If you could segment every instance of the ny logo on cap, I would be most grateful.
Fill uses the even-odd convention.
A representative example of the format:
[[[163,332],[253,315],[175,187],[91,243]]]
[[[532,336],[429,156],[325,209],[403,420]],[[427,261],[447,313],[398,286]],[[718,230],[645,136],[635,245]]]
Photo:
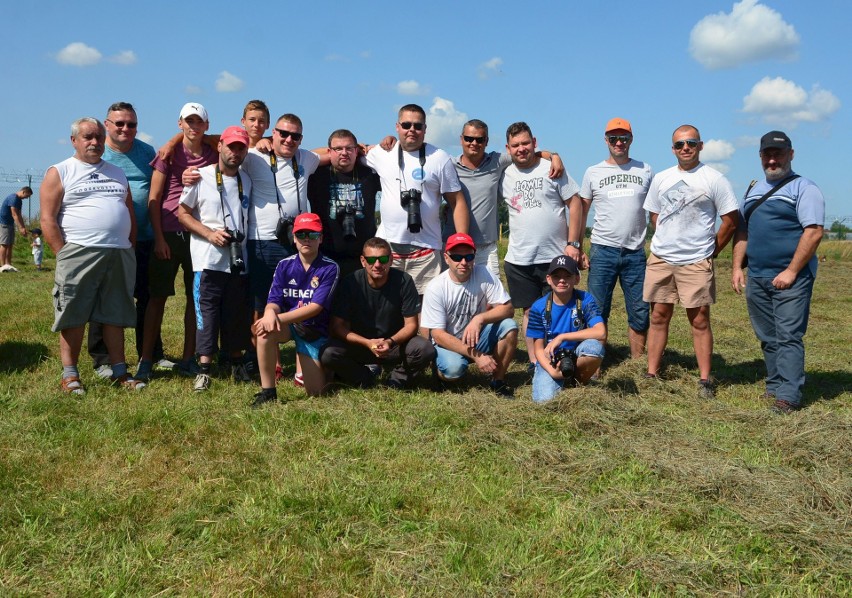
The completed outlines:
[[[559,257],[557,260],[557,264],[560,265],[566,265],[566,261],[564,257]]]

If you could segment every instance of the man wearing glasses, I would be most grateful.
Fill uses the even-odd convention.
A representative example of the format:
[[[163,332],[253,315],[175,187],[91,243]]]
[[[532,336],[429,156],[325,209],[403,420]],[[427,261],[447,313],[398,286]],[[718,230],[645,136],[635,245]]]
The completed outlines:
[[[325,233],[321,249],[324,255],[335,260],[341,268],[341,278],[362,268],[360,257],[364,242],[376,235],[375,203],[376,194],[380,187],[379,177],[369,167],[358,163],[359,146],[354,134],[345,128],[333,131],[328,140],[328,154],[330,165],[320,166],[310,178],[308,184],[308,192],[313,210],[322,220]]]
[[[283,259],[277,265],[262,318],[254,323],[253,328],[256,338],[262,390],[255,395],[252,407],[259,407],[268,402],[277,400],[275,365],[278,357],[278,344],[295,340],[297,359],[302,371],[304,387],[309,397],[322,393],[326,386],[326,377],[320,362],[320,350],[327,343],[331,303],[339,273],[339,267],[334,261],[322,255],[319,249],[322,237],[322,225],[318,214],[304,213],[296,217],[293,226],[293,239],[296,249],[296,254]]]
[[[735,231],[738,205],[730,183],[720,172],[700,162],[699,157],[703,146],[698,129],[691,125],[683,125],[674,130],[672,150],[679,164],[655,175],[644,203],[655,231],[650,246],[651,254],[647,261],[643,297],[651,306],[650,326],[647,339],[648,367],[646,378],[655,379],[659,373],[675,303],[680,302],[685,308],[692,332],[694,349],[699,369],[699,398],[711,399],[715,396],[710,376],[713,346],[713,338],[710,322],[710,305],[715,302],[715,281],[713,260],[731,239]],[[722,222],[719,231],[715,232],[716,219],[721,215]]]
[[[431,337],[436,347],[436,374],[440,381],[455,381],[463,376],[472,361],[480,371],[491,376],[490,389],[498,395],[507,398],[513,397],[513,389],[506,384],[505,376],[513,358],[517,342],[518,329],[513,319],[514,308],[500,281],[484,266],[475,266],[475,243],[469,235],[456,232],[447,239],[444,257],[449,268],[430,282],[424,295],[421,316],[421,326]]]
[[[513,163],[509,153],[485,152],[489,140],[487,124],[480,119],[473,119],[464,124],[460,138],[462,153],[454,162],[460,181],[465,199],[471,212],[470,234],[477,246],[476,259],[477,265],[486,265],[495,276],[499,276],[499,267],[497,243],[499,239],[498,207],[500,178],[505,169]],[[549,177],[557,180],[565,172],[559,154],[539,150],[536,155],[551,161]],[[444,236],[448,237],[456,231],[452,222],[447,222]]]
[[[389,366],[393,368],[386,385],[392,388],[407,388],[417,374],[435,359],[435,350],[429,341],[418,335],[419,296],[410,274],[390,267],[391,249],[386,240],[379,238],[370,238],[364,244],[360,260],[363,268],[344,278],[333,302],[330,327],[331,339],[321,352],[321,363],[345,383],[363,388],[373,386],[382,366]]]
[[[642,298],[646,261],[644,249],[648,217],[643,206],[652,178],[651,167],[646,163],[632,159],[629,154],[633,136],[630,121],[614,117],[606,125],[604,138],[609,152],[607,159],[587,169],[581,184],[579,194],[583,202],[583,219],[578,231],[584,231],[590,206],[594,204],[595,212],[589,256],[588,288],[600,308],[604,322],[608,323],[614,288],[619,279],[624,296],[628,323],[628,335],[631,357],[637,359],[644,353],[649,322],[649,306]],[[581,233],[575,240],[583,242]]]
[[[440,248],[441,238],[440,206],[442,197],[446,200],[456,228],[459,232],[467,233],[469,224],[469,210],[461,191],[461,186],[450,156],[445,152],[425,142],[426,116],[423,107],[410,103],[399,110],[396,128],[399,142],[388,152],[378,145],[367,153],[367,164],[380,175],[382,185],[381,222],[377,234],[389,241],[393,250],[393,266],[411,274],[419,293],[424,294],[427,283],[441,272]]]

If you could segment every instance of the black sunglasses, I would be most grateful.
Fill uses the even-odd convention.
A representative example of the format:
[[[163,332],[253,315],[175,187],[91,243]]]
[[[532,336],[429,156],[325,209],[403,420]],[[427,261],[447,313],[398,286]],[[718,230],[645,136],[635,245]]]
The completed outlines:
[[[464,135],[463,138],[465,142],[471,143],[476,142],[481,144],[485,143],[487,138],[483,136],[479,137],[475,136],[470,136]]]
[[[377,260],[381,264],[386,264],[390,261],[391,257],[390,255],[383,255],[381,256],[363,256],[365,260],[369,265],[373,265]]]
[[[463,254],[448,254],[448,255],[452,261],[459,263],[463,260],[470,262],[474,261],[475,257],[475,253]]]
[[[275,128],[275,131],[280,135],[282,139],[286,139],[287,137],[291,137],[296,142],[301,141],[303,137],[303,133],[298,133]]]
[[[632,135],[612,135],[607,137],[608,141],[610,145],[614,145],[620,141],[625,144],[629,143],[632,139]]]
[[[679,150],[683,148],[685,144],[690,148],[696,148],[701,141],[697,139],[688,139],[684,140],[678,141],[673,144],[674,149]]]
[[[424,129],[426,123],[418,122],[411,122],[408,121],[404,122],[400,122],[399,124],[404,130],[408,130],[413,127],[416,131],[420,131]]]
[[[316,231],[300,231],[295,233],[296,238],[301,240],[305,240],[309,239],[314,240],[320,239],[321,233]]]
[[[130,129],[136,129],[139,123],[132,121],[115,121],[108,119],[105,120],[112,123],[115,127],[120,128],[126,127]]]

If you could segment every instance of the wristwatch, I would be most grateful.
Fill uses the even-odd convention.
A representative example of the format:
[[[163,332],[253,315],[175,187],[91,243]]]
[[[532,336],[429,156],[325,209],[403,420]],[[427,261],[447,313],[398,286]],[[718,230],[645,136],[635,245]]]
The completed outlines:
[[[581,243],[577,241],[570,241],[566,244],[569,246],[577,249],[581,249]]]

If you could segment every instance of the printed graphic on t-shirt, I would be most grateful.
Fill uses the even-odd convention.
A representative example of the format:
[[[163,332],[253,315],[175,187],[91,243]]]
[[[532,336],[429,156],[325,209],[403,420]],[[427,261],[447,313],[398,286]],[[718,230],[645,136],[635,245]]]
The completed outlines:
[[[696,201],[707,195],[703,190],[690,187],[685,181],[681,180],[659,196],[662,208],[658,217],[658,225],[667,219],[683,213],[684,218],[690,221],[700,217],[700,210],[694,205]],[[690,217],[691,213],[695,217]]]
[[[542,204],[541,200],[537,198],[537,192],[544,188],[544,180],[541,176],[535,178],[516,181],[513,190],[513,195],[509,198],[509,202],[512,208],[519,212],[525,209],[541,208]]]

